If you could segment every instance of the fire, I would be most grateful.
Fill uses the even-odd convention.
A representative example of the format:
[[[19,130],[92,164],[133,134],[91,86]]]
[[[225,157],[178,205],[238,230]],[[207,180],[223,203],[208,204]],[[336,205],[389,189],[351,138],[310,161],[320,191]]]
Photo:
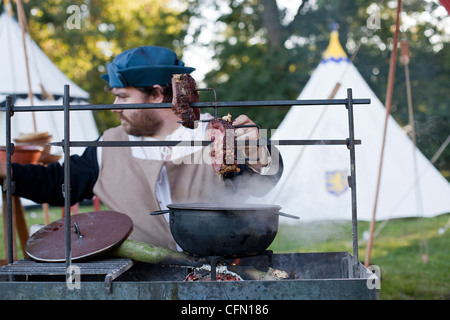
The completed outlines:
[[[234,266],[235,266],[239,264],[240,263],[240,259],[238,259],[240,258],[236,259],[230,264]]]
[[[216,276],[216,280],[214,281],[242,281],[242,278],[236,274],[232,274],[231,272],[226,272],[228,273],[217,273]],[[211,281],[211,276],[212,275],[208,274],[203,275],[192,272],[184,279],[185,282],[192,281]]]

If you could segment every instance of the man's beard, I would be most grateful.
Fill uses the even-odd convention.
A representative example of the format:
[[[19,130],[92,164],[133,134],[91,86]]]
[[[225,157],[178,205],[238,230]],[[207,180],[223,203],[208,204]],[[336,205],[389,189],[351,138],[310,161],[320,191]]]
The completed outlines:
[[[152,136],[159,132],[163,124],[163,122],[159,115],[153,110],[148,110],[142,109],[137,112],[132,113],[129,117],[124,116],[123,114],[120,116],[123,128],[128,134],[136,136]]]

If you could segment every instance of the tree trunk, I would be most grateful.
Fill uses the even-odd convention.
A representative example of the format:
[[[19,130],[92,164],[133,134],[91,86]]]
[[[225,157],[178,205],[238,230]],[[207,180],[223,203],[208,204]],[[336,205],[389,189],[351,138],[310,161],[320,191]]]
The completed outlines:
[[[271,48],[274,49],[279,48],[282,44],[281,38],[282,28],[280,21],[279,13],[277,5],[275,0],[262,0],[264,8],[262,16],[263,18],[262,20],[264,25],[267,30],[267,35],[269,42]]]

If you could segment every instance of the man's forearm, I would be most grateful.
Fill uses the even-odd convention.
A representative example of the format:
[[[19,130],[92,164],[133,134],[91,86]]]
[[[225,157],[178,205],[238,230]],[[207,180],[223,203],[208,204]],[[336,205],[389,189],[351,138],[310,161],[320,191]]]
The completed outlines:
[[[62,186],[64,183],[64,168],[57,161],[46,166],[36,165],[23,165],[15,163],[12,164],[12,171],[13,193],[14,195],[26,198],[38,203],[48,203],[51,205],[60,206],[64,205],[64,196],[62,190]],[[71,179],[71,205],[83,200],[92,198],[93,194],[93,188],[98,177],[98,167],[95,148],[90,149],[88,148],[82,156],[71,156]]]

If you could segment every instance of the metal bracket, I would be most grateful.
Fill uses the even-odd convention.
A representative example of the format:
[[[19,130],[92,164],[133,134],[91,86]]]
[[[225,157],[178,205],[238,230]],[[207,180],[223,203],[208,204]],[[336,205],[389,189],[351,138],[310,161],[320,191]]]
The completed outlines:
[[[112,281],[114,280],[132,267],[136,262],[137,261],[131,260],[130,260],[130,262],[118,269],[113,270],[106,275],[104,283],[105,283],[105,293],[110,294],[112,293]]]

